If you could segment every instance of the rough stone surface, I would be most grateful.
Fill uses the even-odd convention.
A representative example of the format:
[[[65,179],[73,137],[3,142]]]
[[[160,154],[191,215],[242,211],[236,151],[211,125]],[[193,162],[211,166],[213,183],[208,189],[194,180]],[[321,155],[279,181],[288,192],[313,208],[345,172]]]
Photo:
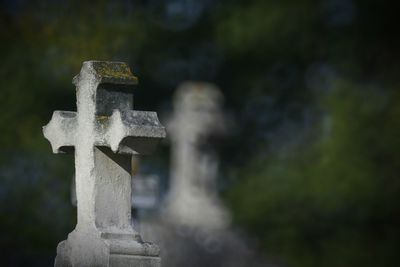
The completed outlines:
[[[158,141],[165,137],[165,128],[159,123],[156,112],[133,111],[133,94],[131,86],[137,83],[137,78],[133,76],[127,64],[119,62],[88,61],[83,63],[81,71],[73,80],[77,88],[77,112],[63,111],[55,111],[50,122],[43,129],[44,136],[50,141],[54,153],[66,153],[74,151],[75,157],[75,172],[78,222],[75,229],[69,235],[67,239],[58,244],[55,266],[140,266],[147,267],[160,265],[159,250],[156,245],[143,242],[139,234],[133,229],[131,221],[131,154],[148,154],[154,149]]]

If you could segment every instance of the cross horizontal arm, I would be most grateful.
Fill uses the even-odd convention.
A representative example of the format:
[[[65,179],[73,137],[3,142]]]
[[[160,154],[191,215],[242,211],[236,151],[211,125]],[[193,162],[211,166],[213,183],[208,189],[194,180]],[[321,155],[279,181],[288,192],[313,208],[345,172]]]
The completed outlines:
[[[158,142],[166,136],[166,131],[159,121],[156,112],[138,111],[133,110],[125,111],[114,110],[113,114],[100,124],[106,124],[106,133],[104,136],[106,137],[105,144],[111,148],[115,153],[130,154],[148,154],[152,152],[156,146]]]
[[[75,139],[77,127],[77,116],[76,112],[66,111],[54,111],[52,117],[50,121],[47,125],[43,127],[43,132],[46,139],[48,139],[51,145],[53,153],[67,153],[73,150],[75,143]]]
[[[95,145],[110,147],[114,152],[124,154],[148,154],[153,151],[159,140],[166,137],[165,129],[159,122],[156,112],[138,111],[132,110],[121,112],[115,109],[112,116],[97,116],[95,123],[96,132]],[[72,151],[75,145],[75,139],[77,128],[77,116],[76,112],[64,111],[55,111],[49,123],[43,127],[44,136],[50,141],[52,147],[53,153],[67,153]]]

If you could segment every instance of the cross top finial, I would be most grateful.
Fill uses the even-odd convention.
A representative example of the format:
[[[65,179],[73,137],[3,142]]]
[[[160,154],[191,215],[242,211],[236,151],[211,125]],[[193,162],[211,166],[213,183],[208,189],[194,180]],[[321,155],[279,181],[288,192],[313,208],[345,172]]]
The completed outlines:
[[[78,113],[79,111],[79,103],[81,99],[84,103],[85,107],[92,104],[95,106],[95,115],[110,116],[115,109],[120,110],[133,110],[133,85],[137,85],[138,81],[137,77],[133,75],[129,67],[126,63],[122,62],[96,61],[85,61],[82,66],[80,73],[73,78],[73,84],[81,88],[86,91],[77,94],[78,106]]]

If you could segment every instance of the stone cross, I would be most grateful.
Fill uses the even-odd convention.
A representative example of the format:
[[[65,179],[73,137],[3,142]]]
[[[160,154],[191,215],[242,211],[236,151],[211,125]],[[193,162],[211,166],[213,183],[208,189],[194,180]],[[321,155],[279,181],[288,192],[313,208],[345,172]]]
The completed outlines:
[[[210,141],[211,138],[223,135],[226,130],[226,119],[222,111],[223,96],[217,88],[211,84],[198,82],[187,82],[179,87],[174,100],[174,112],[168,126],[171,142],[172,159],[170,192],[167,198],[165,212],[172,224],[211,229],[219,229],[228,227],[230,216],[218,199],[216,181],[218,173],[218,158]]]
[[[133,229],[131,221],[131,155],[136,154],[148,154],[154,149],[158,141],[165,137],[165,129],[160,123],[155,112],[133,111],[133,98],[132,85],[137,84],[137,79],[131,72],[127,64],[122,62],[92,61],[85,61],[79,74],[73,78],[73,83],[77,89],[77,112],[65,111],[55,111],[50,122],[43,129],[44,136],[50,141],[54,153],[75,152],[75,166],[77,205],[77,226],[68,236],[67,240],[63,241],[58,245],[55,266],[139,266],[144,267],[160,265],[159,250],[157,246],[142,241],[140,235]]]

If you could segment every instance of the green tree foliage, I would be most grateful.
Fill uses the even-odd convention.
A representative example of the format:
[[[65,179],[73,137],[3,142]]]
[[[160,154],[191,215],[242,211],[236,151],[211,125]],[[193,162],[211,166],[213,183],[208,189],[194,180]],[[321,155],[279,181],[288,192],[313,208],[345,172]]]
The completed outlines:
[[[319,103],[324,112],[324,117],[307,136],[308,140],[285,147],[273,152],[265,159],[255,160],[240,172],[240,182],[229,194],[229,201],[236,212],[238,222],[246,226],[259,235],[265,250],[292,266],[397,266],[398,260],[394,247],[398,246],[400,233],[396,226],[399,219],[399,210],[396,199],[400,188],[398,169],[400,163],[398,153],[394,148],[399,146],[399,104],[400,98],[396,89],[385,94],[369,85],[362,86],[346,82],[338,82],[333,91],[324,97]]]

